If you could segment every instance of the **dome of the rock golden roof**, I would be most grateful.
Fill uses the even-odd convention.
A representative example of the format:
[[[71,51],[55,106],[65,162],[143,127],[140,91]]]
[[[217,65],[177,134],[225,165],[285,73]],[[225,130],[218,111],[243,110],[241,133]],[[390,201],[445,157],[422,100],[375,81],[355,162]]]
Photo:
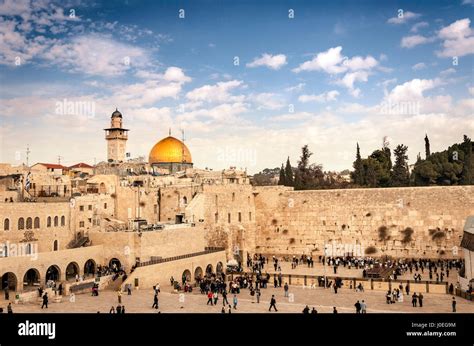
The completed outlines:
[[[185,144],[181,141],[171,136],[168,136],[155,144],[151,150],[149,156],[149,164],[164,163],[192,163],[192,158],[189,150]]]

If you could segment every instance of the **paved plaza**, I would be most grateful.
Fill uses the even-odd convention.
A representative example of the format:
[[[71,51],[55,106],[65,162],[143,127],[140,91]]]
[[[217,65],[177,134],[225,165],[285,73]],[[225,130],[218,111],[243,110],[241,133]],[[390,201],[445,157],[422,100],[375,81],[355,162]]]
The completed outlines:
[[[348,289],[340,289],[336,295],[332,289],[316,288],[312,289],[290,286],[290,298],[285,298],[283,288],[273,288],[261,289],[262,295],[259,303],[252,299],[247,289],[243,289],[238,296],[238,303],[237,310],[232,309],[232,313],[268,313],[269,303],[272,294],[276,296],[278,313],[301,313],[305,305],[316,308],[319,313],[331,313],[334,305],[340,313],[355,313],[354,303],[358,300],[366,300],[368,313],[450,313],[452,296],[445,294],[424,294],[424,308],[412,308],[410,299],[405,296],[404,302],[392,304],[385,304],[385,292],[379,291],[356,292]],[[127,313],[195,313],[220,313],[222,306],[222,297],[220,296],[216,306],[206,305],[207,297],[197,291],[190,293],[177,294],[172,292],[171,287],[162,287],[159,297],[159,310],[151,309],[153,302],[153,293],[152,289],[142,290],[136,290],[129,296],[125,294],[122,297],[122,303],[125,307]],[[24,312],[45,313],[95,313],[99,311],[103,313],[108,313],[111,307],[118,305],[117,295],[115,291],[106,290],[100,292],[100,296],[94,297],[87,293],[75,295],[75,302],[70,302],[68,297],[63,297],[62,302],[55,304],[51,298],[48,310],[40,308],[41,304],[39,298],[36,303],[13,304],[13,312],[18,313]],[[474,303],[461,298],[457,297],[457,312],[464,313],[474,313]],[[6,307],[5,300],[0,300],[0,306]],[[228,299],[231,304],[233,295],[229,294]]]

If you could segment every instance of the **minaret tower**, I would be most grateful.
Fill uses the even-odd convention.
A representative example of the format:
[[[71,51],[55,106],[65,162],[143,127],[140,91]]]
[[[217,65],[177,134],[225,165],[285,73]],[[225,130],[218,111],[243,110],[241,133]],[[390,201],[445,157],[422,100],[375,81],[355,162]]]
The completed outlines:
[[[104,129],[106,133],[105,139],[107,140],[107,159],[109,163],[117,163],[125,161],[126,143],[128,136],[127,132],[130,130],[122,128],[122,115],[117,109],[112,113],[111,120],[111,124],[110,128]]]

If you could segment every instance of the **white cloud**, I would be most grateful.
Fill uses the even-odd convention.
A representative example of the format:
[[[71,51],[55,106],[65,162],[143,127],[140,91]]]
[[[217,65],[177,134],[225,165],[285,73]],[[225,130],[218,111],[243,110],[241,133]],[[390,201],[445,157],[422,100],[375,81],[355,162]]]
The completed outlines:
[[[432,89],[441,84],[441,81],[438,79],[414,79],[404,83],[393,88],[388,97],[390,99],[397,102],[402,101],[417,100],[422,98],[425,91]]]
[[[337,90],[333,90],[328,92],[327,92],[317,95],[300,95],[298,98],[299,101],[304,103],[309,102],[316,102],[321,103],[325,102],[336,101],[337,100],[337,96],[339,96],[339,92]]]
[[[422,15],[413,12],[407,11],[405,12],[399,14],[401,15],[398,15],[387,20],[387,23],[394,24],[403,24],[409,21],[420,17]]]
[[[285,104],[282,100],[281,95],[279,95],[272,93],[261,93],[257,94],[253,94],[249,96],[249,99],[257,104],[257,109],[267,109],[274,110],[284,108]]]
[[[190,91],[186,94],[186,98],[192,101],[217,102],[242,102],[246,96],[242,95],[236,96],[229,93],[235,88],[243,86],[243,82],[238,80],[232,80],[225,82],[219,82],[214,85],[206,85],[197,88]]]
[[[418,63],[412,66],[412,69],[416,71],[419,70],[425,69],[428,66],[425,63],[421,62],[419,63]]]
[[[474,87],[469,87],[468,90],[470,94],[470,95],[474,96]]]
[[[424,21],[422,22],[421,22],[414,24],[410,30],[410,32],[416,33],[421,29],[429,26],[429,23]]]
[[[281,68],[283,66],[287,64],[287,59],[285,55],[283,54],[273,55],[265,53],[259,58],[255,58],[251,63],[247,63],[246,66],[252,68],[254,67],[265,66],[271,69],[277,70]]]
[[[361,93],[361,91],[359,88],[355,88],[354,85],[355,82],[367,82],[368,80],[369,73],[365,71],[357,71],[355,72],[347,73],[344,77],[336,82],[336,83],[344,86],[349,89],[350,94],[355,97],[359,97]]]
[[[411,36],[407,36],[402,38],[401,43],[401,47],[406,48],[412,48],[418,45],[429,43],[434,41],[435,37],[427,37],[420,35],[413,35]]]
[[[319,53],[311,60],[305,62],[301,64],[296,68],[291,71],[298,73],[304,71],[324,71],[331,74],[335,74],[345,72],[347,69],[347,67],[341,65],[343,60],[343,56],[341,55],[342,47],[338,45],[338,47],[331,48],[324,52]]]
[[[55,44],[43,54],[43,58],[66,69],[70,69],[73,72],[81,72],[86,74],[108,76],[114,76],[122,74],[133,67],[142,67],[146,65],[149,59],[147,53],[141,48],[127,44],[121,43],[110,38],[97,35],[88,35],[74,38],[71,43],[59,43]]]
[[[440,76],[445,77],[451,74],[456,73],[456,70],[454,68],[450,68],[445,70],[444,70],[440,72]]]
[[[436,54],[441,57],[459,57],[471,54],[474,54],[474,30],[471,29],[470,25],[470,21],[469,17],[464,19],[458,20],[448,26],[443,28],[439,31],[438,36],[443,42],[443,49]]]
[[[304,83],[301,83],[297,84],[297,85],[286,88],[285,87],[285,91],[290,92],[300,91],[304,88],[306,84]]]

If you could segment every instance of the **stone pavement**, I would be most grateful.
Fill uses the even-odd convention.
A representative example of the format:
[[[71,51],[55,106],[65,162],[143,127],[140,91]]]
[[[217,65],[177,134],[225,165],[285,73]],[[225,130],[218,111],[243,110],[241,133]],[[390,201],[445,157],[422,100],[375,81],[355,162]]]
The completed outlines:
[[[260,303],[253,302],[248,290],[243,290],[237,295],[238,299],[237,310],[232,309],[232,313],[268,313],[269,303],[272,294],[276,296],[278,312],[291,313],[301,313],[306,303],[311,309],[314,305],[319,312],[330,313],[335,305],[339,313],[355,313],[354,303],[358,300],[366,300],[368,313],[437,313],[451,313],[451,304],[452,296],[445,294],[424,294],[424,308],[412,308],[410,299],[405,298],[403,303],[385,304],[385,292],[377,291],[356,292],[348,289],[340,289],[336,295],[332,289],[316,288],[312,289],[290,286],[290,292],[294,296],[286,299],[282,288],[272,288],[263,289]],[[13,312],[18,313],[24,312],[45,313],[95,313],[99,311],[103,313],[108,313],[111,307],[118,304],[116,291],[101,291],[99,297],[94,297],[89,294],[80,294],[75,296],[75,302],[71,302],[65,296],[60,304],[51,302],[49,308],[41,310],[41,302],[13,305]],[[216,306],[206,305],[207,297],[198,292],[178,294],[171,292],[171,287],[163,287],[159,296],[160,313],[220,313],[222,306],[222,297],[220,296]],[[122,295],[122,301],[127,313],[155,313],[158,311],[151,308],[153,301],[153,291],[149,289],[133,291],[132,296]],[[474,313],[474,303],[456,296],[458,312]],[[6,311],[6,305],[3,300],[0,304]],[[233,295],[229,294],[228,299],[231,304]]]

